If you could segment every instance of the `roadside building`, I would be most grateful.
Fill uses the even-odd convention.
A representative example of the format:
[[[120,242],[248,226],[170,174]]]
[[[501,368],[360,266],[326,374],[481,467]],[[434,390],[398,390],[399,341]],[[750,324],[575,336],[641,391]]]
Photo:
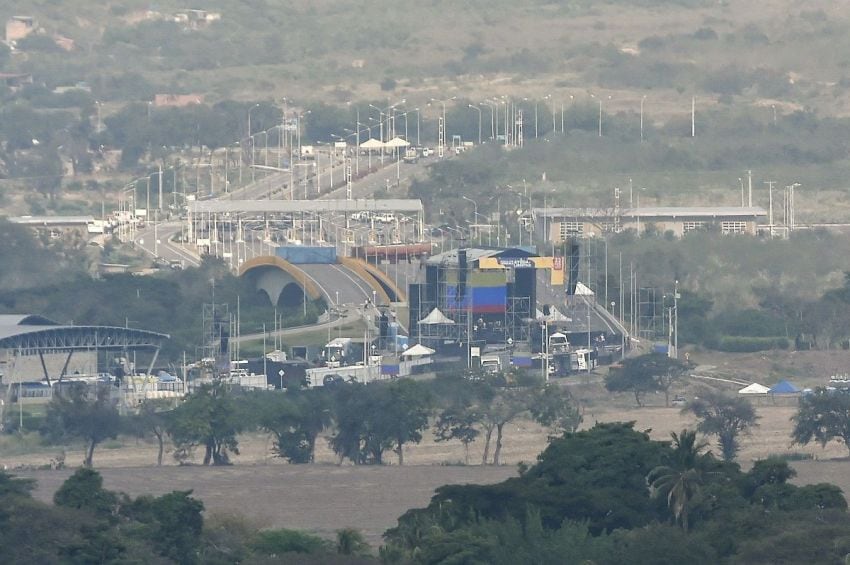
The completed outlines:
[[[681,237],[691,232],[702,231],[712,231],[725,234],[757,235],[759,226],[767,220],[767,211],[760,207],[643,207],[618,211],[614,208],[536,208],[532,211],[536,232],[550,242],[560,243],[575,238],[600,236],[606,234],[632,230],[641,235],[652,233],[671,233],[677,237]]]
[[[24,38],[38,29],[38,23],[32,16],[12,16],[6,21],[5,28],[5,38],[6,42],[13,42]]]
[[[88,237],[91,230],[89,226],[94,226],[96,222],[92,216],[19,216],[17,217],[10,217],[9,221],[16,224],[27,226],[35,230],[39,234],[43,234],[55,239],[61,238],[68,235],[75,235],[84,238]]]
[[[205,99],[203,94],[156,94],[154,100],[154,107],[184,107],[203,104]]]

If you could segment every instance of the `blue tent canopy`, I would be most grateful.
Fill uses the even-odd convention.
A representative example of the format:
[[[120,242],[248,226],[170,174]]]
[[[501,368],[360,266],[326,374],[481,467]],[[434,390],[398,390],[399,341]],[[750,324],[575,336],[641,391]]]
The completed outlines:
[[[772,394],[788,394],[799,393],[801,390],[786,380],[782,380],[772,387],[769,392]]]

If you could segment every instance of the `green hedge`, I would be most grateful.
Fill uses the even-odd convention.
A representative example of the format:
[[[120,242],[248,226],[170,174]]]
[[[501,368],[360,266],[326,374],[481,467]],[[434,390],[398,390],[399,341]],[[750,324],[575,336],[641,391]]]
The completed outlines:
[[[790,343],[788,339],[784,337],[764,337],[734,336],[724,335],[717,340],[716,344],[712,344],[713,348],[720,351],[731,352],[753,352],[776,349],[781,349],[786,350],[790,347]]]

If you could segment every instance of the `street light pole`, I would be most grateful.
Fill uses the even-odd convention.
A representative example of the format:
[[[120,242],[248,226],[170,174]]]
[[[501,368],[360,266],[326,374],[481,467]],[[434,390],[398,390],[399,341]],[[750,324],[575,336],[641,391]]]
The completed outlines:
[[[478,114],[478,144],[481,145],[482,143],[482,111],[480,107],[472,104],[468,104],[469,108],[477,110]]]
[[[602,99],[600,98],[598,102],[599,102],[598,124],[598,136],[602,138]]]
[[[248,111],[248,136],[252,135],[251,118],[251,113],[255,108],[260,107],[260,103],[255,103]]]
[[[674,358],[678,359],[678,309],[677,307],[679,295],[678,288],[679,281],[675,279],[674,290],[674,304],[673,308],[674,312],[674,341],[673,346],[674,354]]]
[[[477,202],[461,194],[461,198],[468,201],[472,203],[474,207],[474,216],[476,222],[478,217],[479,216],[477,206]]]

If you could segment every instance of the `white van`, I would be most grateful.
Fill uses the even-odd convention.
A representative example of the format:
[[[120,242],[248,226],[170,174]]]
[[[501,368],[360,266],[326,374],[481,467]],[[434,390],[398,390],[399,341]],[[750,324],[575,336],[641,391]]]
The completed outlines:
[[[501,362],[500,358],[496,355],[486,355],[481,357],[481,369],[486,373],[494,374],[501,372]]]

